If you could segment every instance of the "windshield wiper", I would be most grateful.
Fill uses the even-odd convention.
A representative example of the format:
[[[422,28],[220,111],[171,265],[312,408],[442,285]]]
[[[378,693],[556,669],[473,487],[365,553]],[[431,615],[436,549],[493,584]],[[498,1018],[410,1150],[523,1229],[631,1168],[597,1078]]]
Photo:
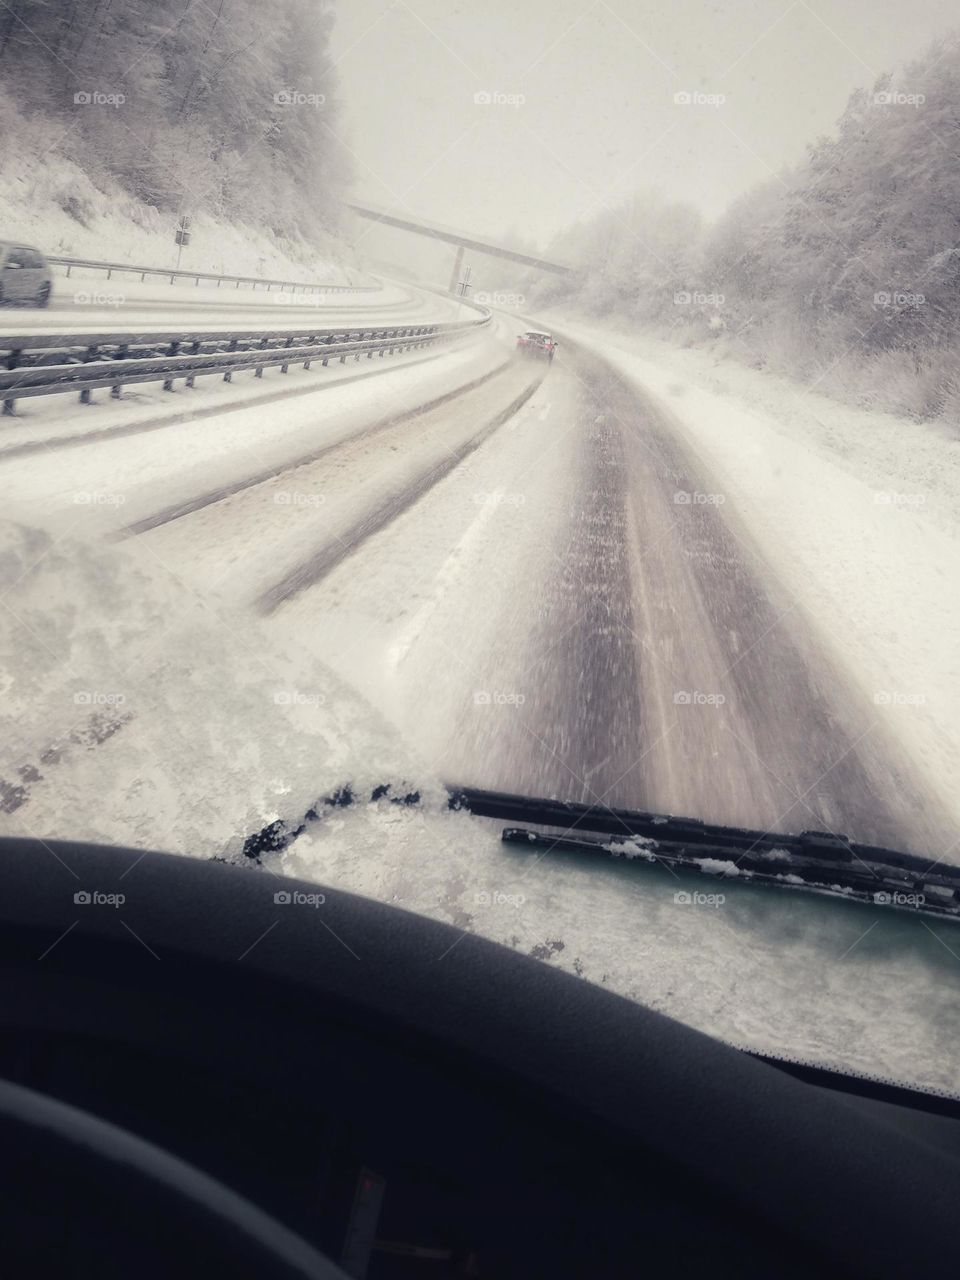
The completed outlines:
[[[555,850],[608,854],[645,860],[710,876],[712,880],[736,878],[754,883],[840,895],[881,906],[960,919],[960,868],[912,854],[856,842],[840,834],[810,831],[790,835],[708,824],[696,819],[500,793],[469,787],[454,787],[450,807],[463,808],[476,815],[552,828],[547,832],[509,825],[502,831],[502,841],[548,852]]]
[[[876,905],[960,920],[960,867],[901,851],[855,842],[843,835],[814,831],[786,834],[710,824],[696,819],[455,786],[449,788],[449,806],[479,816],[549,828],[548,832],[514,825],[503,828],[502,841],[545,852],[570,851],[638,859],[712,877],[713,881],[734,879],[786,889],[801,889],[851,898]],[[384,785],[358,795],[349,784],[321,801],[294,825],[279,819],[246,838],[243,853],[253,861],[280,851],[329,810],[380,800],[406,806],[420,803],[419,791]]]

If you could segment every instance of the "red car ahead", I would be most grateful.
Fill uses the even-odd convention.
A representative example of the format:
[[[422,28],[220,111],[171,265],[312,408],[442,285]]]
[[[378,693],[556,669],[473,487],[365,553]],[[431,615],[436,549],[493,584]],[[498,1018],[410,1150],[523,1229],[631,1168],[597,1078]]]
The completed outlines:
[[[517,351],[521,354],[532,357],[549,359],[552,363],[558,344],[549,333],[538,331],[529,331],[517,336]]]

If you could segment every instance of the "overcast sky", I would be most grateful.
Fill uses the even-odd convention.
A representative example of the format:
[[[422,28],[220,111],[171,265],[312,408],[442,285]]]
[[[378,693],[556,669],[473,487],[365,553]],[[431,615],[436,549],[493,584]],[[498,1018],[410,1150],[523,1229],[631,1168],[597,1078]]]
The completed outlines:
[[[339,0],[334,48],[344,110],[340,133],[354,154],[357,196],[383,207],[405,209],[466,231],[493,237],[514,226],[542,244],[569,223],[647,182],[714,215],[745,189],[803,157],[805,144],[832,129],[852,90],[919,53],[933,37],[960,23],[955,0],[557,0]],[[676,103],[675,93],[702,94],[701,102]],[[477,93],[493,95],[493,102],[475,102]]]

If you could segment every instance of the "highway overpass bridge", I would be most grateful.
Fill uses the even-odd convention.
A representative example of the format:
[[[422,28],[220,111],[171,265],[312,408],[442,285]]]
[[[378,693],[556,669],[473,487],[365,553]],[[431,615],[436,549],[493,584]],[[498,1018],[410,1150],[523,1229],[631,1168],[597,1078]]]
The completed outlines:
[[[359,217],[424,237],[456,246],[457,252],[451,276],[450,293],[456,293],[465,250],[469,250],[559,275],[573,274],[574,268],[569,264],[524,253],[410,216],[376,208],[370,205],[348,202],[346,207]]]

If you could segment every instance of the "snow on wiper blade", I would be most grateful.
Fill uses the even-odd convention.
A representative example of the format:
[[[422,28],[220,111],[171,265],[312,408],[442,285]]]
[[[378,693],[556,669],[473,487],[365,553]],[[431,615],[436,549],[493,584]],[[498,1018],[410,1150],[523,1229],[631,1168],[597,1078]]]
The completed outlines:
[[[459,787],[452,790],[451,805],[482,816],[558,829],[549,833],[511,826],[503,829],[502,840],[547,852],[554,850],[599,853],[657,862],[665,866],[717,877],[839,895],[875,904],[960,919],[960,868],[916,855],[859,843],[837,834],[811,831],[790,835],[708,824],[700,820],[529,797]]]

